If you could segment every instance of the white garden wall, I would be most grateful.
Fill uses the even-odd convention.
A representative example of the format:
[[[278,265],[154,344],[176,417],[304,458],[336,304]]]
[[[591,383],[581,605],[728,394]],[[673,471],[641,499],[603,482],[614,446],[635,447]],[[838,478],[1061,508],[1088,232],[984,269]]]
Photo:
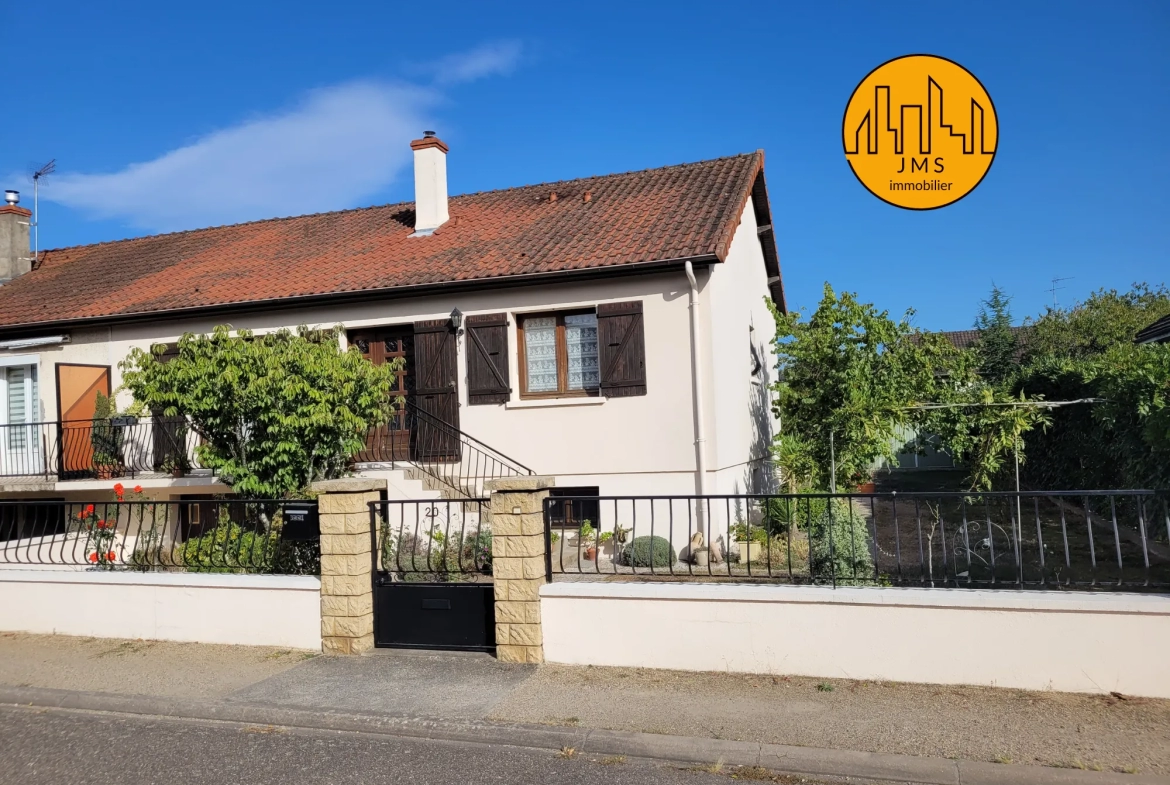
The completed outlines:
[[[312,576],[227,575],[101,572],[41,569],[20,570],[0,570],[0,630],[31,633],[284,647],[321,650],[320,578]]]
[[[796,675],[818,677],[992,686],[1080,692],[1117,692],[1170,699],[1170,596],[907,588],[837,588],[716,584],[574,582],[548,584],[540,590],[545,660],[556,663]]]

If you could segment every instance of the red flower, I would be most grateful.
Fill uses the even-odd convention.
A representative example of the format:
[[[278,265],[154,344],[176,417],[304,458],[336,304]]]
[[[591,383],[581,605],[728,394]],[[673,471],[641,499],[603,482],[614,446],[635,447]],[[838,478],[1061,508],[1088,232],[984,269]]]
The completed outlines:
[[[113,551],[109,551],[106,555],[106,560],[111,562],[115,560],[116,559],[116,555]]]
[[[143,493],[143,489],[141,485],[137,485],[132,489],[135,493],[139,494]]]
[[[97,553],[96,552],[91,554],[90,553],[89,559],[90,561],[95,563],[98,561],[99,557]]]
[[[94,512],[94,505],[90,504],[85,509],[85,514],[93,514]]]
[[[113,487],[114,492],[119,495],[124,494],[124,487],[122,483],[116,483]]]
[[[104,529],[107,528],[107,524],[105,520],[99,520],[97,523],[97,527],[100,529]]]

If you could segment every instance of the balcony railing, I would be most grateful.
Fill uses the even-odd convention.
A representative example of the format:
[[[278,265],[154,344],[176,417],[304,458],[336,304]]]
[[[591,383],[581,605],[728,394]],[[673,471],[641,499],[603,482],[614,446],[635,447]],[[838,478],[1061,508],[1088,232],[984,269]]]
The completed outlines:
[[[199,439],[182,417],[123,417],[106,420],[79,420],[0,425],[0,477],[40,477],[50,480],[133,478],[153,474],[184,474],[199,467],[195,457],[195,447]]]

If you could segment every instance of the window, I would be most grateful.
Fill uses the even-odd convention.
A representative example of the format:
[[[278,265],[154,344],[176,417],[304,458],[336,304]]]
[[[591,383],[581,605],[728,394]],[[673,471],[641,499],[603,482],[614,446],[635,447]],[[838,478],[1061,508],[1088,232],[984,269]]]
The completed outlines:
[[[37,421],[36,412],[38,400],[36,365],[15,365],[3,367],[0,377],[0,386],[3,386],[3,410],[0,414],[0,424],[4,425],[6,447],[10,451],[22,452],[30,448],[33,442],[40,442],[35,436],[36,430],[31,424]]]
[[[597,395],[600,387],[600,371],[598,347],[598,318],[596,312],[577,312],[526,316],[519,319],[519,339],[522,397],[541,397]]]
[[[575,529],[579,528],[585,520],[589,520],[594,528],[598,528],[600,521],[600,500],[585,498],[567,499],[562,497],[598,497],[599,487],[562,487],[549,489],[549,519],[552,526]]]

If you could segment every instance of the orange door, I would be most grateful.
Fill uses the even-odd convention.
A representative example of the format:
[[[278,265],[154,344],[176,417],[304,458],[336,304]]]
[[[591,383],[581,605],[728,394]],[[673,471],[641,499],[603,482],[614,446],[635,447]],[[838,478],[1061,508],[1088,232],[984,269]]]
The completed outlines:
[[[106,396],[110,394],[110,370],[108,366],[56,364],[59,418],[61,422],[61,472],[63,477],[88,475],[93,469],[92,424],[95,414],[96,399],[99,392]]]

